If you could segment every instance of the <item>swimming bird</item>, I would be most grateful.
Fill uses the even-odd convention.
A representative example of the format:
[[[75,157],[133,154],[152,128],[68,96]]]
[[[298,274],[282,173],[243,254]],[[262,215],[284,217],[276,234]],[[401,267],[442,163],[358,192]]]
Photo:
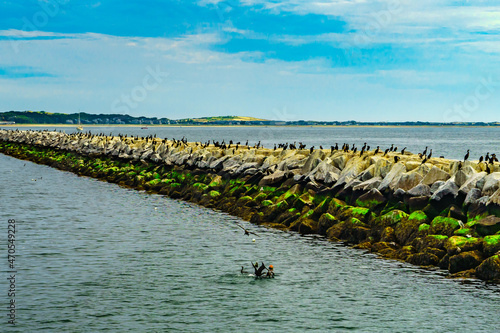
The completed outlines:
[[[240,272],[243,274],[247,274],[248,272],[244,270],[244,266],[241,266],[241,268]]]
[[[258,236],[257,234],[248,230],[242,226],[236,223],[236,225],[240,227],[240,228],[244,230],[244,235],[248,235],[249,236],[251,234]]]
[[[464,162],[468,159],[469,155],[469,150],[468,148],[466,155],[464,157]]]

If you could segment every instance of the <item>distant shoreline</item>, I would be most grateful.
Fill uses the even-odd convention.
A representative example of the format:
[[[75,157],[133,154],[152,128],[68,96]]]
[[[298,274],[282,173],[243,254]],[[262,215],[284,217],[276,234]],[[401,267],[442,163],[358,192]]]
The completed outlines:
[[[168,127],[175,128],[208,127],[212,128],[215,127],[220,128],[235,127],[233,128],[246,127],[293,128],[374,128],[483,128],[488,127],[495,128],[500,126],[484,125],[252,125],[223,125],[217,124],[211,125],[209,124],[203,125],[159,124],[142,125],[138,124],[87,124],[83,125],[84,128],[107,127],[119,127],[156,128]],[[0,124],[0,127],[53,127],[76,128],[76,124]]]

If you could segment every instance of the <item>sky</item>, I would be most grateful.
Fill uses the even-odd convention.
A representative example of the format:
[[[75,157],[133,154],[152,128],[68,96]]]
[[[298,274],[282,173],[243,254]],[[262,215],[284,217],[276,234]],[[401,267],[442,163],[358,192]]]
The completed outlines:
[[[376,121],[491,122],[500,120],[500,2],[489,0],[419,0],[293,0],[289,1],[231,0],[170,1],[152,0],[135,1],[123,0],[78,1],[80,0],[0,1],[0,111],[43,110],[49,112],[75,113],[79,111],[97,114],[123,113],[135,116],[164,117],[172,119],[225,115],[248,116],[277,120]]]

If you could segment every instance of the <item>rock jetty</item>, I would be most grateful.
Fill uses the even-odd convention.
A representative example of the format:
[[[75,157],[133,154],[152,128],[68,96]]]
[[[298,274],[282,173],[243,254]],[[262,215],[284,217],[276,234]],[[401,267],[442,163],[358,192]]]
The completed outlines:
[[[500,282],[500,164],[475,161],[461,161],[415,155],[407,151],[351,150],[347,147],[315,150],[294,145],[271,149],[237,143],[214,144],[150,137],[145,138],[38,131],[0,130],[0,152],[5,154],[131,187],[158,193],[219,209],[257,224],[307,234],[321,234],[333,241],[342,241],[355,247],[377,253],[383,257],[405,261],[416,265],[446,269],[451,277],[475,278]]]

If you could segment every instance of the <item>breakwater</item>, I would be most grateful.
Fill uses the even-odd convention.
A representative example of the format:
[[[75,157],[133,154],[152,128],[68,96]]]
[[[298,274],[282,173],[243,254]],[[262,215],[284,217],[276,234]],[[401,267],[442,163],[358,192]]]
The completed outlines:
[[[57,132],[7,131],[1,130],[0,135],[0,150],[6,154],[132,187],[161,193],[225,211],[256,223],[297,231],[304,234],[313,233],[323,234],[333,240],[342,240],[357,247],[376,252],[385,257],[402,260],[422,266],[438,266],[449,270],[452,276],[476,277],[487,280],[496,280],[500,277],[498,200],[500,176],[497,165],[432,158],[424,163],[419,156],[410,153],[369,151],[360,156],[360,152],[331,150],[287,149],[265,149],[232,144],[224,147],[179,141],[86,135],[69,135]]]

